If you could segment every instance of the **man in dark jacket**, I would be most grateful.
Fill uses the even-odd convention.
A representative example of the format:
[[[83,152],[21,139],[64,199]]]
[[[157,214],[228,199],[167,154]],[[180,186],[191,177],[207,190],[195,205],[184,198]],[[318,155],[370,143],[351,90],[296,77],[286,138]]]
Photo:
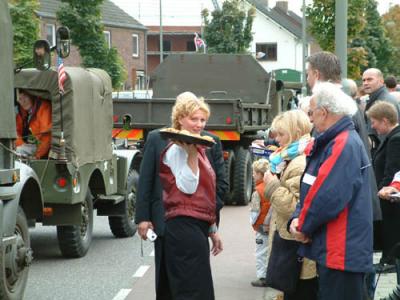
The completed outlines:
[[[362,77],[363,85],[364,92],[369,95],[369,99],[366,105],[365,112],[367,112],[372,105],[378,100],[386,101],[392,103],[396,107],[398,115],[400,115],[400,107],[395,97],[389,92],[385,86],[382,72],[379,69],[373,68],[365,70]],[[366,117],[365,117],[368,133],[372,144],[371,151],[373,156],[374,151],[378,148],[380,142],[383,137],[379,137],[376,131],[371,126],[370,120]]]
[[[169,289],[159,286],[159,276],[165,272],[160,272],[163,244],[163,237],[165,224],[164,209],[162,198],[162,188],[159,175],[160,161],[160,155],[167,145],[167,141],[163,139],[158,129],[150,132],[147,137],[141,164],[137,193],[135,222],[138,224],[138,233],[145,240],[148,228],[154,229],[158,237],[155,241],[156,288],[156,291],[166,299],[170,299],[163,293]],[[213,168],[216,175],[217,225],[219,221],[219,212],[223,205],[223,199],[228,187],[225,171],[222,149],[222,145],[218,137],[208,132],[204,131],[202,135],[212,136],[216,143],[213,147],[207,149],[206,154]]]
[[[326,300],[363,300],[363,286],[364,273],[372,271],[372,209],[369,190],[365,189],[365,185],[369,183],[369,174],[368,169],[371,165],[364,146],[359,136],[354,129],[354,124],[350,118],[357,110],[356,103],[349,98],[337,85],[327,82],[317,84],[313,91],[313,95],[310,102],[311,120],[320,134],[315,140],[307,155],[307,164],[300,184],[300,202],[297,207],[290,225],[290,231],[301,244],[299,254],[317,262],[319,278],[319,298]]]

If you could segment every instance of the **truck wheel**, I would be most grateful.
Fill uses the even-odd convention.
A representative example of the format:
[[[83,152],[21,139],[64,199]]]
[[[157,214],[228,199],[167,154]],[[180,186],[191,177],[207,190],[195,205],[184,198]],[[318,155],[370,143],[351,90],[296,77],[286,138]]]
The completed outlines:
[[[81,205],[82,214],[81,217],[81,224],[79,225],[57,226],[57,236],[59,244],[59,247],[63,256],[69,258],[77,258],[85,256],[90,246],[92,238],[93,228],[93,206],[92,197],[89,187],[85,199],[85,200]]]
[[[232,204],[233,200],[233,190],[234,172],[235,156],[234,152],[231,150],[227,151],[229,152],[228,158],[225,162],[225,169],[227,178],[228,186],[228,190],[225,196],[224,203],[227,204]]]
[[[247,205],[251,199],[252,189],[253,184],[252,181],[252,163],[251,156],[250,152],[242,147],[240,147],[235,153],[234,176],[234,187],[233,200],[239,205]]]
[[[124,200],[126,209],[125,210],[125,214],[122,216],[109,216],[109,225],[111,230],[115,237],[121,238],[130,237],[135,234],[137,229],[134,218],[135,217],[136,201],[136,195],[138,180],[139,175],[138,175],[137,171],[132,169],[129,172],[127,180],[127,193]]]
[[[27,281],[29,268],[28,268],[32,260],[32,251],[30,247],[30,241],[27,221],[23,209],[19,206],[16,221],[15,230],[16,244],[9,249],[2,249],[6,252],[2,254],[1,262],[2,266],[1,275],[1,280],[0,299],[15,300],[22,299]]]

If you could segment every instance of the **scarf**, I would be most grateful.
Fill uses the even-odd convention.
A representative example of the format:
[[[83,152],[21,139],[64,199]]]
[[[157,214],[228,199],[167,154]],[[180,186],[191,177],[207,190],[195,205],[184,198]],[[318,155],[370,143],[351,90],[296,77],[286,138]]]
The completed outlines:
[[[281,174],[286,167],[288,162],[292,160],[298,156],[303,154],[305,149],[311,140],[310,135],[306,134],[299,139],[284,147],[280,147],[274,152],[269,156],[270,165],[270,169],[272,173],[277,174]]]

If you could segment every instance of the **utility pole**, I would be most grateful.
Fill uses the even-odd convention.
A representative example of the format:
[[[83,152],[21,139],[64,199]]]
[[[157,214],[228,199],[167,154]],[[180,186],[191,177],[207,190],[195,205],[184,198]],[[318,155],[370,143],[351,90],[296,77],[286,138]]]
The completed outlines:
[[[348,4],[348,0],[342,0],[340,1],[335,1],[335,15],[336,13],[335,22],[335,55],[339,58],[342,74],[342,78],[347,78],[347,28]]]
[[[160,63],[164,62],[163,61],[163,35],[162,18],[162,0],[159,0],[159,4],[160,18],[160,29],[159,27],[160,33]]]
[[[307,52],[307,44],[306,23],[306,16],[305,12],[306,8],[305,0],[303,0],[302,7],[302,96],[306,96],[307,95],[306,76],[306,58],[308,53]]]

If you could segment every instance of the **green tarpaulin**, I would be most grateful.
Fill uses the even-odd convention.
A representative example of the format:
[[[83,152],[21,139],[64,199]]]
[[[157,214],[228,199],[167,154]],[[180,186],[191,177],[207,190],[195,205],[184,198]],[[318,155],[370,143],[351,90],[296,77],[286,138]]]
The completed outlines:
[[[62,98],[63,125],[64,137],[66,141],[66,157],[76,166],[81,166],[88,163],[110,159],[112,155],[111,136],[113,123],[112,116],[112,89],[110,77],[105,71],[98,69],[86,69],[74,67],[66,67],[67,79],[64,84],[65,93]],[[50,158],[57,158],[60,151],[61,121],[61,107],[58,83],[58,73],[54,70],[40,71],[33,69],[23,70],[15,76],[15,87],[29,90],[33,94],[50,101],[52,105],[52,142],[50,154]]]

